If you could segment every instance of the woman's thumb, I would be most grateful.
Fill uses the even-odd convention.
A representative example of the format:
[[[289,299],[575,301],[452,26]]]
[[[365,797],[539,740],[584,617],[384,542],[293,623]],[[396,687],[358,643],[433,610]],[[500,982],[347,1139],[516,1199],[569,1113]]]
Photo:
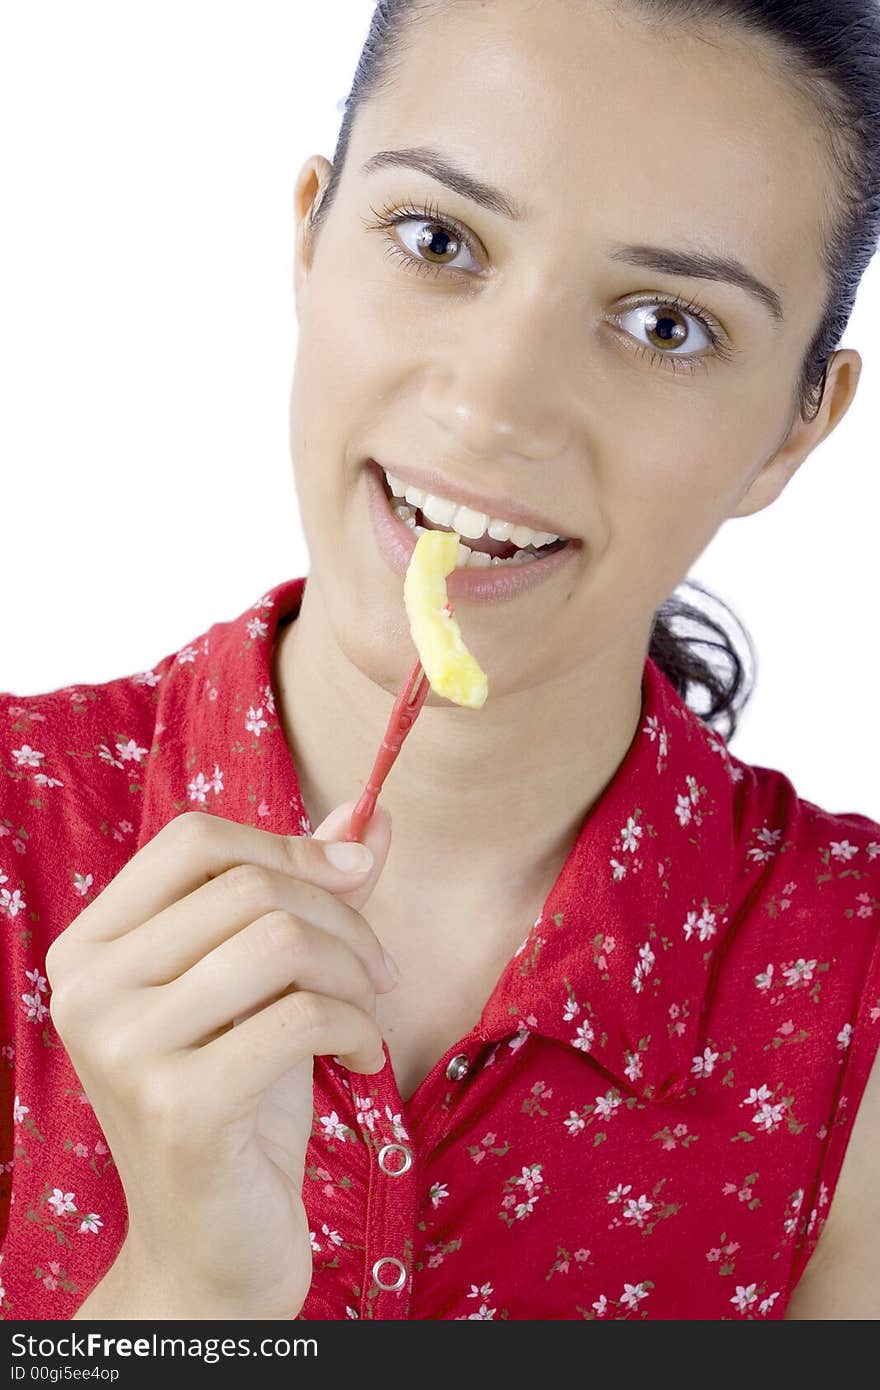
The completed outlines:
[[[390,813],[378,803],[362,835],[361,841],[373,854],[373,865],[367,877],[354,890],[336,894],[351,906],[359,908],[366,903],[384,867],[390,846],[392,828]],[[354,799],[342,804],[329,813],[313,833],[313,839],[329,842],[346,842],[351,816],[357,803]]]

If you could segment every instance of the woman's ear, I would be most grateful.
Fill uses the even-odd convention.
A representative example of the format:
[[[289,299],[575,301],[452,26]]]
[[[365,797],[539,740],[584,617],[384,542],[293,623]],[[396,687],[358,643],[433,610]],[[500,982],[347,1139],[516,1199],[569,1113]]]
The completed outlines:
[[[782,444],[750,481],[730,519],[752,515],[773,503],[808,456],[836,427],[847,411],[855,395],[862,368],[862,358],[855,349],[843,349],[833,353],[829,363],[820,409],[812,421],[804,421],[798,412]]]
[[[314,249],[314,214],[323,197],[333,169],[332,164],[321,155],[313,155],[305,162],[297,176],[294,191],[295,244],[294,267],[294,291],[297,314],[299,319],[300,298],[311,268]]]

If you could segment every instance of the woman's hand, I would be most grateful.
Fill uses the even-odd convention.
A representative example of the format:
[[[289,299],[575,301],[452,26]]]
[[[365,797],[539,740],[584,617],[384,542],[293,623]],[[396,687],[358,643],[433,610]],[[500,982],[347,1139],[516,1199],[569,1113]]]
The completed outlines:
[[[370,871],[345,872],[326,859],[322,841],[343,839],[353,803],[336,808],[311,838],[279,836],[207,814],[189,812],[174,819],[137,853],[50,947],[46,960],[53,1019],[109,1144],[124,1189],[130,1220],[114,1283],[115,1317],[295,1318],[311,1286],[312,1254],[302,1191],[304,1160],[313,1120],[313,1055],[335,1055],[355,1072],[376,1073],[386,1063],[375,1015],[376,994],[394,987],[380,943],[360,912],[384,867],[390,843],[390,817],[378,807],[364,837],[375,858]]]

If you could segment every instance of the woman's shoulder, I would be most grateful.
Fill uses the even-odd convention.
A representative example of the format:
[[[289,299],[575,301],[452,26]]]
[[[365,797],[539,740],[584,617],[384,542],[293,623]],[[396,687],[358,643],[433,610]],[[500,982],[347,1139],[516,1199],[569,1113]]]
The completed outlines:
[[[833,810],[818,804],[800,793],[788,775],[780,769],[748,763],[725,750],[732,785],[731,820],[742,876],[757,876],[764,892],[769,884],[789,876],[794,880],[788,893],[783,892],[784,901],[767,902],[767,910],[774,919],[798,905],[794,894],[837,905],[843,899],[851,909],[846,920],[877,922],[877,907],[869,897],[880,888],[880,821],[859,810]]]
[[[0,915],[19,929],[11,937],[34,961],[136,850],[146,771],[157,724],[156,688],[161,676],[158,668],[94,684],[76,684],[29,696],[0,692]]]

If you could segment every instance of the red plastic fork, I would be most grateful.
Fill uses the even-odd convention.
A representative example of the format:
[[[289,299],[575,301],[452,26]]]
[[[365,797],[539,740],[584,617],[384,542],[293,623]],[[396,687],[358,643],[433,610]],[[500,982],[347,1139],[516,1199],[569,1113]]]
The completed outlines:
[[[346,841],[360,841],[374,811],[377,799],[385,780],[401,749],[404,740],[411,729],[424,703],[431,686],[419,659],[398,691],[386,730],[365,788],[352,814]],[[454,609],[448,601],[444,610],[450,618],[454,615]]]

